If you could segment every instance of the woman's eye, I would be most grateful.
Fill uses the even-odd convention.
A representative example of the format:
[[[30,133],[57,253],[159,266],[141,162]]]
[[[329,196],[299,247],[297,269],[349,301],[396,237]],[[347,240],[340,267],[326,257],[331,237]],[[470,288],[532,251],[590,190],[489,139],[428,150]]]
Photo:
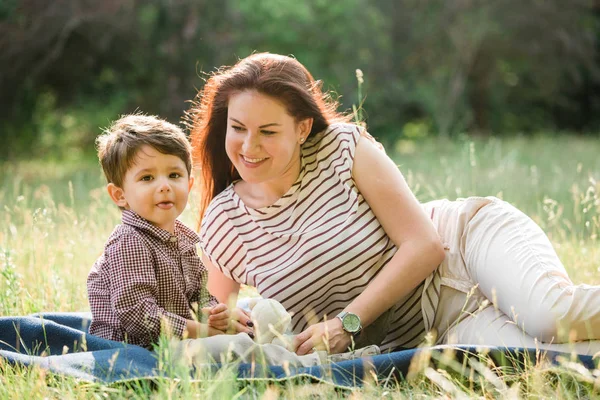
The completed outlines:
[[[171,177],[169,178],[176,179],[181,177],[181,174],[177,173],[171,173],[169,176]]]
[[[144,176],[142,176],[141,179],[143,181],[150,181],[154,178],[152,176],[148,175]]]
[[[276,133],[275,131],[264,130],[260,131],[263,132],[261,133],[265,135],[269,136],[267,135],[272,135]]]
[[[240,126],[238,126],[232,125],[232,129],[237,132],[240,132],[244,130],[244,128]]]

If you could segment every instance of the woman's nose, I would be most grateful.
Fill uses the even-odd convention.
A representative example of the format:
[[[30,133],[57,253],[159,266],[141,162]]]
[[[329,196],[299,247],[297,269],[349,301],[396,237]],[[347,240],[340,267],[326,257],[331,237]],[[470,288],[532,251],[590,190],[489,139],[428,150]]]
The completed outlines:
[[[257,136],[250,132],[248,132],[245,137],[244,139],[243,146],[243,151],[253,150],[259,144]]]

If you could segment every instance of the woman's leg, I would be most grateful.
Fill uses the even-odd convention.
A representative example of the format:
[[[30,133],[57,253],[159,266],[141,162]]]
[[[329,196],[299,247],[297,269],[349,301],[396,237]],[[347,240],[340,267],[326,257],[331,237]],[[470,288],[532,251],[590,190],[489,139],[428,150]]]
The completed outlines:
[[[469,273],[481,292],[504,314],[510,317],[516,330],[523,331],[543,342],[562,343],[572,341],[600,339],[600,286],[574,285],[571,281],[545,233],[527,216],[506,202],[496,200],[481,209],[468,223],[462,237],[465,263]]]
[[[513,320],[491,305],[470,315],[454,326],[448,332],[446,343],[451,344],[468,344],[507,347],[524,347],[533,348],[588,355],[593,355],[600,352],[600,341],[592,340],[569,343],[544,343],[537,341],[517,326]]]

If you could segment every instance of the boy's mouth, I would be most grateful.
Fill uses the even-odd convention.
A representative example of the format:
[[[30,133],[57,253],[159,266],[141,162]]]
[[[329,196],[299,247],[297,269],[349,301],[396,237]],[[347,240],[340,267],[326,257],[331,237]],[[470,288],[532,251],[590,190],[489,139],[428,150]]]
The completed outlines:
[[[175,203],[166,201],[164,202],[157,203],[157,206],[162,209],[170,209],[175,205],[173,204]]]

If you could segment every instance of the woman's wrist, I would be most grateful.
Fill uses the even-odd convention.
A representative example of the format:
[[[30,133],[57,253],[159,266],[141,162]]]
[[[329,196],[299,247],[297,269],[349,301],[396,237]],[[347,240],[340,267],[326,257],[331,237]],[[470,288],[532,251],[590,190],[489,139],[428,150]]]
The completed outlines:
[[[340,321],[342,329],[346,332],[351,336],[355,336],[361,332],[362,328],[362,321],[359,315],[345,309],[337,315],[336,319]]]
[[[336,342],[343,344],[340,346],[335,346],[334,344],[335,349],[331,349],[335,353],[343,352],[347,351],[352,346],[353,342],[353,335],[349,332],[344,329],[341,319],[336,317],[334,323],[333,331],[334,337],[337,333],[338,339]]]

